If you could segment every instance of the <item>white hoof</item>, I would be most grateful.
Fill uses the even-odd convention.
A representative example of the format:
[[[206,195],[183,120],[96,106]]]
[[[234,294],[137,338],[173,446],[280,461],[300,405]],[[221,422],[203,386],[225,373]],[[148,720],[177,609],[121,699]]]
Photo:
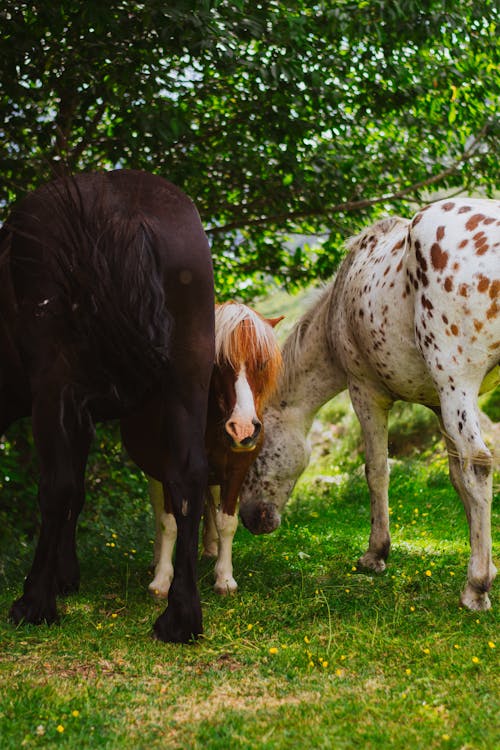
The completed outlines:
[[[487,593],[478,591],[469,584],[468,583],[462,593],[460,601],[463,606],[472,611],[485,611],[491,608],[491,603]]]
[[[218,594],[222,596],[233,594],[237,591],[238,586],[234,578],[228,578],[230,579],[216,580],[214,587],[214,591]]]
[[[149,584],[148,589],[151,595],[157,599],[167,599],[172,579],[170,578],[164,580],[156,578]]]
[[[205,546],[202,553],[204,557],[211,558],[217,558],[218,556],[218,545],[215,541],[215,543]]]
[[[381,558],[378,557],[370,552],[366,552],[358,561],[358,566],[362,568],[368,569],[378,573],[385,571],[386,567],[385,561]]]

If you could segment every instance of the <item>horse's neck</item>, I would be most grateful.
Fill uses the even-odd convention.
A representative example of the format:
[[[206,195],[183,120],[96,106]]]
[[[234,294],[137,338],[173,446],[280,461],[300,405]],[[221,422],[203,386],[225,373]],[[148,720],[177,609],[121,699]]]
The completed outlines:
[[[329,336],[327,332],[318,330],[312,322],[304,338],[303,342],[293,361],[287,360],[284,373],[279,390],[274,400],[276,406],[294,415],[297,422],[301,424],[304,432],[308,432],[316,413],[322,405],[346,388],[346,375],[328,343]]]

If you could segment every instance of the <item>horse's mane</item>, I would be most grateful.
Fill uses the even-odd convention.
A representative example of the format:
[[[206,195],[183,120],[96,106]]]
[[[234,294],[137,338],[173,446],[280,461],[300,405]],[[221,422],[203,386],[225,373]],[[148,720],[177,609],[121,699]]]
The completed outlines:
[[[303,343],[313,324],[315,330],[323,330],[328,324],[332,294],[335,284],[335,278],[327,284],[319,288],[310,306],[297,322],[283,344],[282,353],[283,364],[280,381],[279,390],[288,390],[293,383],[296,373],[296,363],[300,357]]]
[[[241,362],[249,362],[256,371],[262,370],[263,365],[266,365],[264,375],[270,388],[276,383],[281,367],[281,352],[272,326],[258,313],[248,306],[233,301],[216,305],[215,314],[215,353],[216,363],[221,366],[225,361],[235,368]]]

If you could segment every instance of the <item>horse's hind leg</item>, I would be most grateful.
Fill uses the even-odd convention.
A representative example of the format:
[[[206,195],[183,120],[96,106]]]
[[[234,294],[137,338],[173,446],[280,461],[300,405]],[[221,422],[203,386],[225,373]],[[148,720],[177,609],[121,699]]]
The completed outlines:
[[[467,392],[460,390],[444,392],[441,399],[442,423],[444,428],[448,451],[450,476],[452,483],[462,500],[469,525],[470,535],[471,556],[468,568],[467,584],[461,596],[461,601],[464,606],[472,610],[486,610],[491,606],[488,593],[497,572],[492,560],[491,519],[492,485],[492,457],[482,438],[476,396],[472,389]]]
[[[360,422],[365,442],[365,472],[370,494],[371,512],[371,528],[368,551],[357,562],[362,567],[381,572],[385,569],[390,547],[388,490],[389,484],[388,451],[387,447],[388,439],[388,410],[391,404],[379,394],[374,392],[361,383],[350,381],[349,390],[353,407]]]
[[[94,433],[93,425],[87,417],[86,424],[81,421],[73,442],[73,448],[75,484],[70,509],[62,527],[60,541],[58,546],[57,567],[57,594],[64,595],[78,591],[80,582],[80,571],[76,548],[76,533],[78,518],[83,507],[85,499],[85,486],[84,482],[85,472],[89,450]]]
[[[36,624],[43,622],[51,623],[57,620],[56,595],[65,578],[74,584],[74,576],[79,574],[74,547],[74,529],[83,499],[83,471],[92,433],[92,426],[89,418],[78,414],[73,400],[61,398],[59,387],[49,386],[39,390],[44,395],[36,399],[33,408],[33,435],[39,458],[40,469],[39,500],[41,512],[41,528],[37,547],[31,570],[25,581],[23,595],[11,606],[10,617],[15,623],[24,622]]]

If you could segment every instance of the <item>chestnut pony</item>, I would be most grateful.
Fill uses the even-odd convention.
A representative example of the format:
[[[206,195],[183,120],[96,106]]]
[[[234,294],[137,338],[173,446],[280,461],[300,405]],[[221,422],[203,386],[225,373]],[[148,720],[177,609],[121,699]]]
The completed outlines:
[[[57,620],[56,595],[79,588],[79,569],[75,546],[76,521],[84,503],[84,472],[96,421],[124,417],[153,400],[158,405],[165,450],[159,461],[159,475],[177,521],[178,537],[175,572],[166,609],[153,626],[159,640],[185,642],[202,633],[202,617],[196,575],[198,531],[207,480],[207,465],[204,443],[209,384],[214,360],[214,302],[212,265],[208,243],[194,205],[177,187],[156,176],[139,171],[118,170],[102,174],[84,174],[54,181],[29,194],[15,207],[0,233],[0,434],[17,418],[31,414],[40,470],[39,493],[41,528],[34,560],[21,597],[12,605],[10,616],[14,623],[51,623]]]
[[[214,368],[210,387],[206,438],[209,472],[204,521],[203,545],[205,554],[217,558],[215,569],[215,590],[222,595],[237,590],[232,567],[232,542],[237,526],[237,505],[240,486],[249,467],[260,451],[264,434],[262,419],[263,408],[275,387],[281,364],[281,354],[273,329],[282,318],[266,319],[247,306],[231,302],[216,306],[215,316],[216,347]],[[165,450],[163,443],[158,408],[150,403],[150,408],[139,415],[135,414],[122,421],[122,436],[130,455],[150,476],[150,495],[155,513],[156,529],[155,552],[155,576],[149,587],[152,593],[160,598],[167,597],[173,576],[172,555],[177,533],[176,519],[169,498],[164,502],[162,486],[158,481],[161,476],[161,460]]]

